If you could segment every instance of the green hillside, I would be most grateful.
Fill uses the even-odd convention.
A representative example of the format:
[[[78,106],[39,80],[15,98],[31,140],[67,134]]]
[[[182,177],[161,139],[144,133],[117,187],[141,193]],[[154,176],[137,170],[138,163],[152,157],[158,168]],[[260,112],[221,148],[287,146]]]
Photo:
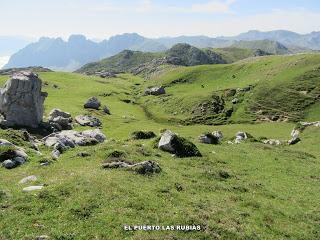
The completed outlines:
[[[269,56],[260,58],[244,60],[233,64],[225,65],[208,65],[174,69],[146,83],[150,86],[157,85],[167,86],[167,94],[157,99],[147,98],[143,99],[146,111],[156,119],[163,119],[178,122],[185,124],[195,123],[218,124],[279,120],[298,121],[303,119],[306,115],[306,110],[319,101],[320,85],[319,76],[320,72],[319,65],[320,55],[309,55],[281,56]],[[212,108],[222,103],[223,108],[218,111],[212,111]],[[202,112],[203,105],[208,105]],[[236,103],[231,102],[236,98]]]
[[[209,49],[212,51],[221,56],[221,58],[225,60],[226,63],[231,63],[248,58],[253,57],[270,55],[272,54],[263,51],[259,49],[254,50],[254,49],[243,48],[229,47],[227,48],[221,48]]]
[[[284,54],[288,54],[291,52],[290,51],[287,47],[280,43],[275,41],[267,40],[257,40],[255,41],[239,41],[234,43],[231,47],[241,48],[250,49],[259,49],[265,52],[272,54],[280,54],[278,55]]]
[[[166,52],[152,53],[148,53],[144,52],[127,50],[108,58],[103,59],[97,62],[90,63],[85,65],[76,71],[78,73],[94,74],[94,73],[103,71],[120,73],[118,72],[131,72],[135,74],[139,74],[144,77],[148,78],[155,72],[161,72],[166,65],[177,66],[193,66],[209,64],[221,64],[230,63],[251,57],[270,55],[271,54],[259,49],[236,48],[230,47],[231,48],[212,49],[208,48],[204,49],[200,49],[187,44],[176,44]]]
[[[309,127],[300,134],[301,142],[292,146],[286,144],[275,146],[263,144],[260,139],[278,139],[284,142],[290,139],[290,133],[298,120],[319,121],[320,55],[312,54],[291,56],[269,56],[247,59],[231,64],[193,66],[189,67],[169,68],[147,80],[131,74],[118,74],[117,78],[106,79],[74,73],[43,72],[39,75],[45,83],[42,89],[49,93],[45,103],[45,116],[54,108],[70,112],[73,117],[80,114],[88,114],[98,117],[102,123],[102,132],[106,134],[108,140],[101,145],[74,148],[64,152],[58,160],[52,161],[50,155],[51,149],[41,145],[41,156],[34,153],[24,141],[22,131],[0,128],[0,138],[4,138],[24,146],[31,159],[25,164],[12,170],[0,168],[0,239],[34,239],[38,236],[46,235],[53,239],[224,239],[319,239],[320,199],[319,186],[320,158],[319,141],[320,127]],[[177,158],[154,147],[156,138],[148,140],[135,140],[130,136],[134,131],[145,130],[158,134],[165,129],[169,129],[193,142],[201,152],[202,157]],[[162,169],[160,173],[147,176],[120,169],[102,169],[102,163],[115,154],[121,154],[127,161],[138,162],[149,160],[157,161]],[[176,225],[201,225],[201,231],[124,231],[124,225],[147,225],[167,226]],[[222,143],[217,145],[201,144],[198,139],[199,134],[221,130],[224,136]],[[96,96],[110,109],[111,115],[104,114],[100,111],[84,109],[83,104],[90,96]],[[33,184],[45,186],[40,192],[22,193],[22,188],[29,185],[17,183],[23,178],[35,174],[39,179]],[[164,85],[167,93],[159,96],[144,96],[145,87]],[[228,144],[238,131],[247,131],[253,138],[240,144]],[[47,159],[53,163],[41,168],[39,163]],[[89,152],[90,157],[79,157],[78,152]],[[0,76],[0,84],[4,83],[9,76]],[[75,126],[75,130],[82,130],[88,127]]]
[[[100,71],[117,72],[127,72],[131,69],[145,63],[160,57],[164,54],[158,53],[146,53],[138,51],[125,50],[109,58],[106,58],[98,62],[90,63],[85,65],[75,72],[93,74]]]

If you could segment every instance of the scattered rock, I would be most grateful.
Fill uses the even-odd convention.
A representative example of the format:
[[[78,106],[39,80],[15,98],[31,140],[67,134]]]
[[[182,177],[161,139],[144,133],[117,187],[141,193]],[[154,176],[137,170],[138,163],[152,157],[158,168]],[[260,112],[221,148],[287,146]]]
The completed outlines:
[[[1,113],[4,118],[0,125],[11,126],[23,126],[35,128],[41,123],[43,116],[44,107],[43,105],[44,101],[47,96],[47,93],[41,91],[42,81],[39,79],[37,74],[31,72],[25,71],[14,73],[12,77],[5,84],[4,88],[0,89],[0,105]]]
[[[297,137],[300,133],[300,131],[296,129],[293,129],[291,133],[292,138],[293,137]]]
[[[317,121],[313,122],[300,122],[301,125],[305,127],[312,126],[316,127],[320,127],[320,121]]]
[[[7,146],[13,146],[15,145],[10,142],[4,139],[0,139],[0,147]]]
[[[103,112],[109,115],[111,115],[110,109],[106,106],[103,107]]]
[[[70,113],[61,111],[61,110],[56,108],[52,110],[51,111],[49,114],[48,121],[50,125],[54,128],[59,131],[64,130],[68,130],[72,129],[72,118]]]
[[[99,100],[95,97],[91,97],[91,99],[90,97],[84,105],[84,108],[96,109],[97,110],[100,108],[101,104]]]
[[[200,152],[196,146],[191,142],[184,138],[177,135],[169,130],[166,130],[162,135],[158,144],[158,148],[164,151],[166,151],[174,154],[178,157],[189,157],[196,156],[200,157],[202,156]]]
[[[155,87],[147,88],[144,93],[144,95],[154,95],[156,96],[161,95],[166,93],[165,90],[165,88],[161,86],[159,87]]]
[[[31,186],[23,188],[22,192],[23,191],[24,192],[28,192],[35,191],[43,189],[43,186]]]
[[[161,172],[161,169],[157,162],[151,161],[146,161],[134,164],[132,164],[122,161],[114,161],[116,162],[104,163],[102,167],[105,168],[123,168],[127,169],[132,170],[140,174],[150,174],[157,173]]]
[[[268,139],[261,141],[265,144],[273,145],[277,146],[281,145],[281,141],[276,139]]]
[[[132,138],[137,140],[140,139],[150,139],[156,137],[156,134],[154,132],[150,131],[136,131],[131,134]]]
[[[248,137],[246,132],[239,132],[236,134],[235,143],[238,144],[242,141],[247,139]]]
[[[20,184],[24,184],[31,181],[36,181],[37,179],[38,178],[34,175],[30,175],[32,176],[28,176],[24,178],[19,181]]]
[[[98,127],[102,125],[101,121],[97,118],[93,116],[81,115],[75,117],[75,121],[81,125],[82,126]]]
[[[294,145],[301,141],[301,139],[297,137],[295,137],[290,140],[288,142],[289,145]]]
[[[16,167],[18,165],[12,160],[5,160],[2,164],[3,167],[7,169],[11,169]]]
[[[227,97],[231,97],[235,95],[237,91],[235,90],[237,89],[227,89],[226,91],[225,89],[224,96]]]
[[[95,75],[100,76],[102,78],[116,78],[116,74],[113,72],[103,71],[99,71],[101,72],[95,72]]]
[[[71,130],[67,130],[56,133],[53,133],[42,139],[47,147],[53,147],[52,156],[55,160],[56,159],[60,156],[60,154],[69,148],[73,148],[76,146],[85,146],[96,145],[96,144],[104,142],[106,140],[106,136],[98,129],[93,129],[95,130],[86,130],[82,132],[79,132]]]
[[[49,236],[45,235],[40,235],[42,236],[38,236],[37,235],[36,240],[45,240],[49,239]]]
[[[205,133],[200,136],[199,139],[200,142],[206,144],[219,144],[221,141],[223,137],[221,132],[220,131],[216,131],[212,133]]]
[[[233,103],[231,104],[236,104],[240,101],[239,100],[238,98],[234,98],[234,100],[233,98],[231,102]]]
[[[28,156],[24,151],[22,148],[19,148],[7,141],[5,141],[6,144],[10,144],[8,145],[4,145],[8,148],[4,149],[2,149],[2,151],[0,155],[0,161],[3,161],[2,166],[8,169],[11,169],[21,165],[25,163],[28,157]]]

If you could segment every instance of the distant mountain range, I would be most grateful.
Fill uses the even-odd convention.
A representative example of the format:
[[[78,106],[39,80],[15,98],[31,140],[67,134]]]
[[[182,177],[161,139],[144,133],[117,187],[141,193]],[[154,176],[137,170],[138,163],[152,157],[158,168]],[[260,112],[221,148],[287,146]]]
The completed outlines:
[[[130,50],[146,52],[158,52],[165,51],[179,43],[186,43],[199,48],[220,48],[231,47],[254,49],[259,49],[274,54],[285,54],[310,50],[320,50],[320,32],[314,32],[304,35],[288,31],[279,30],[269,32],[251,31],[232,37],[222,37],[212,38],[204,36],[191,36],[169,37],[154,39],[146,38],[135,33],[128,33],[114,36],[106,40],[99,42],[95,42],[88,39],[82,35],[71,35],[67,42],[59,38],[40,38],[39,41],[30,44],[12,55],[9,61],[3,68],[38,66],[47,67],[56,70],[72,71],[88,63],[112,56],[124,50]]]

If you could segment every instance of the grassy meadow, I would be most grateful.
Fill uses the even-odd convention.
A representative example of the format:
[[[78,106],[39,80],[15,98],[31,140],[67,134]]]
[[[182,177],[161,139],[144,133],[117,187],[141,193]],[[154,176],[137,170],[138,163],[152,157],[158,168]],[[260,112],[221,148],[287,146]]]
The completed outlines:
[[[54,108],[69,112],[73,115],[88,114],[98,117],[102,122],[107,141],[100,145],[70,149],[56,161],[45,167],[38,165],[42,161],[50,158],[50,149],[41,146],[42,156],[38,156],[25,145],[31,159],[23,166],[10,170],[0,168],[0,239],[34,239],[42,234],[54,239],[64,240],[75,239],[202,239],[320,239],[320,153],[319,144],[320,128],[308,127],[300,136],[302,141],[296,145],[271,146],[256,142],[245,142],[241,144],[230,145],[225,142],[233,138],[238,131],[246,131],[257,139],[265,137],[287,141],[295,124],[295,120],[320,121],[319,101],[315,104],[309,99],[319,90],[320,78],[317,74],[320,66],[320,55],[295,55],[291,56],[270,56],[250,59],[227,65],[210,65],[172,69],[149,80],[128,74],[120,74],[117,78],[107,79],[73,73],[49,72],[39,74],[44,83],[43,90],[49,94],[45,102],[45,116]],[[243,97],[226,124],[219,125],[195,124],[184,124],[185,120],[193,116],[190,110],[215,93],[232,88],[242,88],[252,84],[255,88]],[[132,140],[129,135],[136,130],[149,130],[159,134],[162,129],[169,129],[194,142],[204,157],[177,158],[155,148],[153,140]],[[135,162],[150,160],[157,161],[162,169],[162,173],[146,176],[120,169],[104,169],[100,166],[114,150],[123,152],[128,160]],[[275,109],[286,110],[288,114],[298,113],[295,119],[276,122],[256,121],[256,115],[252,110],[257,102],[262,103],[266,110]],[[124,231],[124,225],[201,225],[201,231]],[[221,130],[225,138],[221,145],[208,145],[199,143],[198,135],[210,131]],[[110,108],[111,115],[104,115],[102,111],[84,109],[83,104],[90,96],[97,96],[102,103]],[[165,85],[167,94],[160,96],[143,96],[143,91],[147,86]],[[30,185],[45,185],[42,191],[28,193],[22,192],[22,188]],[[14,142],[19,140],[19,135],[8,134],[8,130],[0,130],[0,138],[5,138]],[[303,89],[296,89],[299,79],[309,88],[310,95],[296,94]],[[35,183],[19,184],[20,179],[30,175],[35,175],[39,178]],[[84,158],[76,156],[80,152],[86,151],[92,155]],[[7,80],[9,76],[0,76],[1,85]],[[76,131],[89,128],[76,126]],[[173,83],[178,78],[186,81]]]

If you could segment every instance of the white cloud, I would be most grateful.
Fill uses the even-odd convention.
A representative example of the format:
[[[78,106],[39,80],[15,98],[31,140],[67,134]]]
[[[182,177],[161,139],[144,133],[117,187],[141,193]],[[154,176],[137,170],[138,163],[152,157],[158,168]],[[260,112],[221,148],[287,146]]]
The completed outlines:
[[[213,0],[208,2],[200,4],[193,4],[191,7],[191,12],[202,13],[229,13],[231,12],[230,8],[233,3],[235,3],[235,0],[228,0],[224,1],[218,0]]]

